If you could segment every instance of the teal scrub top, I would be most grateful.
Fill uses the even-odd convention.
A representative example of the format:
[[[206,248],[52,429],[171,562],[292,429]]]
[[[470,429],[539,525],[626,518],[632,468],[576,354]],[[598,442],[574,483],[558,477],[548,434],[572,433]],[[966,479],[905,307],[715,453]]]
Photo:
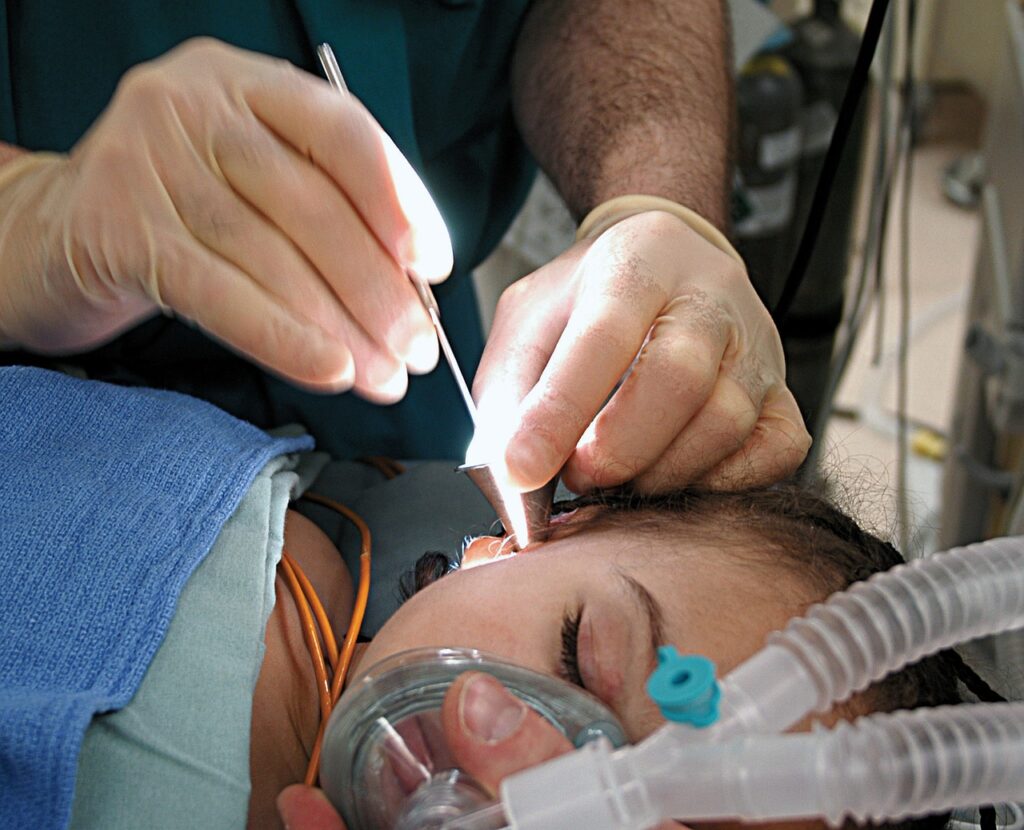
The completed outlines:
[[[457,355],[468,375],[475,370],[483,345],[469,271],[494,248],[524,199],[535,171],[512,120],[509,90],[510,55],[529,0],[100,0],[7,0],[0,11],[0,138],[32,150],[67,151],[108,105],[120,77],[133,65],[157,57],[192,36],[210,36],[239,47],[280,57],[318,74],[315,45],[325,41],[333,46],[351,90],[363,101],[425,179],[451,231],[455,253],[455,274],[435,291]],[[339,458],[378,453],[399,458],[463,458],[472,428],[452,379],[444,364],[428,376],[411,378],[407,398],[392,407],[372,405],[351,394],[324,396],[302,392],[246,363],[194,329],[167,317],[149,321],[89,354],[63,360],[102,380],[175,389],[202,397],[262,427],[300,421],[316,436],[319,445]],[[8,352],[3,362],[42,363],[38,356]]]

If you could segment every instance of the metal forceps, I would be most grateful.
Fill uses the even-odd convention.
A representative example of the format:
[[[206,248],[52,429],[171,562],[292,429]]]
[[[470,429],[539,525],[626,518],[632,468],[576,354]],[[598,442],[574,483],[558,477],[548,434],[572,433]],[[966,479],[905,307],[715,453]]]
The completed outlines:
[[[429,316],[437,336],[444,358],[448,364],[474,425],[477,420],[477,410],[466,381],[440,320],[440,309],[429,283],[407,268],[406,273]],[[317,48],[317,53],[328,81],[341,94],[351,94],[341,72],[340,67],[332,49],[328,43],[322,43]]]

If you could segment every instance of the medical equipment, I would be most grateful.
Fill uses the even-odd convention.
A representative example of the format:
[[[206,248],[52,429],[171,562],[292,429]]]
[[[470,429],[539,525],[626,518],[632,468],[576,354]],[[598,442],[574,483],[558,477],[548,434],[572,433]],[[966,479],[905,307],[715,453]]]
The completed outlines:
[[[671,721],[641,743],[616,750],[602,740],[503,781],[500,802],[447,823],[448,829],[586,827],[590,830],[621,830],[650,827],[666,817],[681,820],[824,818],[836,827],[847,817],[878,822],[962,806],[1024,797],[1024,704],[978,704],[870,716],[807,734],[777,735],[813,712],[823,712],[899,668],[962,641],[1024,626],[1024,536],[983,542],[902,565],[832,596],[769,637],[768,645],[720,681],[719,721],[705,730]],[[678,692],[699,681],[695,673],[678,666],[671,679]]]
[[[492,465],[486,464],[468,464],[458,467],[456,471],[465,473],[481,491],[495,509],[508,536],[510,551],[515,552],[531,544],[544,541],[550,529],[549,521],[558,479],[553,479],[541,488],[525,492],[518,492],[503,486]]]
[[[304,640],[312,660],[321,710],[321,721],[304,780],[307,786],[315,785],[319,771],[321,752],[326,724],[341,694],[342,687],[352,660],[369,597],[371,553],[371,536],[369,528],[357,513],[329,498],[308,491],[301,497],[340,513],[356,525],[361,535],[360,578],[351,619],[341,649],[337,647],[327,614],[314,588],[299,565],[285,550],[282,554],[281,569],[288,584],[301,620]]]
[[[521,494],[509,488],[499,487],[491,469],[478,465],[469,475],[495,509],[511,539],[515,550],[541,538],[541,533],[546,526],[554,491],[554,481],[550,485],[550,494],[545,487],[530,493]],[[441,322],[439,306],[429,284],[411,270],[407,269],[407,274],[431,320],[441,349],[474,425],[477,426],[477,409],[466,380]],[[339,93],[350,94],[335,55],[329,44],[321,43],[317,48],[317,53],[328,80]]]
[[[489,803],[490,797],[470,776],[459,770],[443,737],[441,708],[446,692],[458,676],[467,671],[485,671],[561,730],[577,748],[597,739],[614,746],[623,744],[626,737],[614,714],[604,704],[576,686],[471,649],[444,649],[424,648],[398,653],[377,664],[346,691],[329,721],[323,746],[323,786],[350,826],[362,830],[400,828],[439,828],[449,819]]]
[[[441,323],[439,306],[430,286],[425,280],[410,269],[405,270],[432,323],[445,359],[449,367],[472,420],[476,425],[476,407],[464,376],[445,331]],[[321,43],[317,48],[317,53],[329,82],[340,94],[351,94],[344,79],[334,53],[329,44]]]

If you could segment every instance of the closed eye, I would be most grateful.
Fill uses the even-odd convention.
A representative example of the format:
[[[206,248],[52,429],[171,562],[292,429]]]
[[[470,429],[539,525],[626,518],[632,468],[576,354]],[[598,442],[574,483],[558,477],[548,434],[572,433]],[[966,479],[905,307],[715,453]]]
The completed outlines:
[[[560,676],[565,680],[581,688],[585,688],[578,663],[578,645],[580,624],[584,607],[580,606],[572,611],[567,611],[563,619],[561,631],[561,649],[559,669]]]

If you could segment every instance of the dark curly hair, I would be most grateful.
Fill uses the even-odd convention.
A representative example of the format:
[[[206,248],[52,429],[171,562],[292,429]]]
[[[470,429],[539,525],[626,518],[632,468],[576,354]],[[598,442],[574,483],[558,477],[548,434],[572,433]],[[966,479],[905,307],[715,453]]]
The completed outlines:
[[[574,532],[626,526],[634,533],[679,533],[713,543],[726,555],[739,558],[756,568],[787,568],[822,598],[901,563],[905,560],[892,545],[860,527],[858,523],[823,496],[797,484],[788,483],[765,488],[726,493],[689,489],[654,495],[639,494],[626,489],[594,493],[554,505],[556,514],[592,506],[604,508],[574,527]],[[903,709],[964,703],[958,683],[962,682],[975,697],[984,701],[1002,700],[952,649],[925,658],[874,684],[861,696],[873,711],[887,712]],[[458,564],[442,553],[427,553],[402,580],[401,591],[406,598],[456,568]],[[875,826],[897,830],[939,830],[948,824],[948,812],[897,823]]]

